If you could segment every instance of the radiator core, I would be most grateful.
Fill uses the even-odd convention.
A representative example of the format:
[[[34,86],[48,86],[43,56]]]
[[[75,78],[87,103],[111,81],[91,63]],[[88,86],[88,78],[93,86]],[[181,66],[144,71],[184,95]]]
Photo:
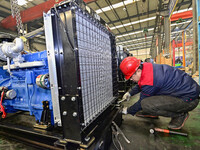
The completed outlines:
[[[82,96],[83,111],[84,119],[84,126],[86,126],[96,118],[101,112],[107,108],[114,98],[113,95],[112,64],[111,47],[111,43],[108,31],[104,28],[96,23],[93,19],[88,17],[81,12],[77,10],[75,14],[76,16],[76,22],[77,38],[79,54],[80,76],[81,80]]]

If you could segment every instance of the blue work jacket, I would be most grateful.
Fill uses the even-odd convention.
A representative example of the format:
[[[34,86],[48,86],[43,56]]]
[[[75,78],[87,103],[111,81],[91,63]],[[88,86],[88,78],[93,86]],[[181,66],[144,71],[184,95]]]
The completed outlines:
[[[185,72],[175,68],[168,65],[164,65],[148,63],[143,63],[143,67],[141,77],[137,85],[129,92],[131,96],[132,96],[140,92],[140,98],[134,105],[129,108],[128,109],[128,113],[132,114],[133,115],[137,112],[142,109],[141,106],[141,100],[142,100],[147,97],[151,96],[166,95],[180,98],[181,99],[186,102],[190,102],[198,98],[199,96],[199,85],[186,73]]]

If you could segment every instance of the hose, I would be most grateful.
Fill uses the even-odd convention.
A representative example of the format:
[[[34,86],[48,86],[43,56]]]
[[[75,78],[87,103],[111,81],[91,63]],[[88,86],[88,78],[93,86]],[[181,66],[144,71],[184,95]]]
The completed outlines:
[[[2,117],[3,118],[7,117],[6,116],[6,113],[4,108],[2,104],[4,95],[5,93],[4,88],[1,95],[0,108],[1,106],[1,112],[3,112]]]

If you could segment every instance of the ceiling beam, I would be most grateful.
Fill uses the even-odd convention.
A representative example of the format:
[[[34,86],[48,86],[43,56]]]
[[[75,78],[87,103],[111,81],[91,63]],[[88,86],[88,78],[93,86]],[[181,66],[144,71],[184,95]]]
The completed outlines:
[[[153,14],[157,12],[157,10],[150,10],[152,11],[142,13],[135,15],[123,18],[121,18],[121,21],[124,21],[128,19],[131,19],[145,15],[146,15],[150,14],[149,15]],[[191,3],[191,1],[187,1],[187,2],[178,3],[177,6],[178,7],[184,5],[192,4]],[[111,24],[119,22],[119,20],[115,20],[113,21],[107,22],[108,25]]]
[[[54,6],[55,2],[55,0],[51,0],[47,1],[33,7],[32,7],[20,12],[21,14],[21,18],[23,23],[31,21],[36,19],[39,18],[43,17],[43,12],[47,12],[50,8]],[[16,22],[15,17],[14,19],[11,15],[9,16],[8,17],[4,19],[0,22],[1,26],[7,29],[12,28],[16,26]],[[58,0],[57,3],[61,2],[63,0]]]
[[[97,1],[98,0],[83,0],[86,4]]]
[[[187,11],[180,13],[173,14],[171,18],[170,19],[171,21],[175,21],[179,19],[179,18],[186,19],[194,17],[193,16],[192,9],[191,11]]]

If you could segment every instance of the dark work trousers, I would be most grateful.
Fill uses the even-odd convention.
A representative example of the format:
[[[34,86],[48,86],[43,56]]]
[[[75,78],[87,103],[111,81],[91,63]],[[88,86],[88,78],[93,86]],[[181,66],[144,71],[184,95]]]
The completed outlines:
[[[192,110],[197,107],[198,103],[199,103],[199,99],[194,100],[190,102],[185,102],[179,98],[175,97],[162,95],[163,96],[153,96],[146,98],[141,101],[141,106],[144,113],[146,113],[157,116],[172,117],[176,117],[180,115],[184,112],[188,112]]]

